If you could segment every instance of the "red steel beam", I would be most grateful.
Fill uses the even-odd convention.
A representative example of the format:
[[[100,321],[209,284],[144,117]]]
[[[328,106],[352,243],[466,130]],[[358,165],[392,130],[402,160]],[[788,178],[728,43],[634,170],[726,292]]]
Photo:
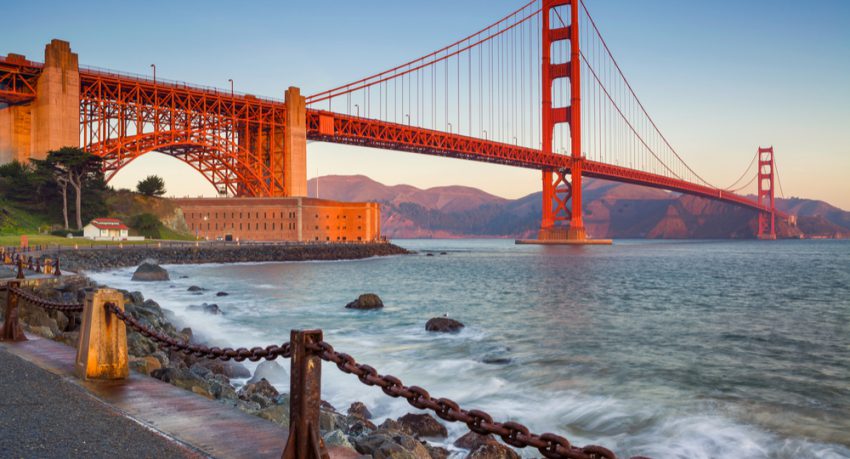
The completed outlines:
[[[540,150],[406,125],[312,109],[307,109],[307,139],[327,142],[345,144],[493,163],[540,170],[545,168],[571,170],[573,162],[572,156],[556,154],[547,155]],[[591,177],[629,183],[695,195],[761,211],[768,211],[765,207],[746,197],[682,180],[585,159],[582,174]]]

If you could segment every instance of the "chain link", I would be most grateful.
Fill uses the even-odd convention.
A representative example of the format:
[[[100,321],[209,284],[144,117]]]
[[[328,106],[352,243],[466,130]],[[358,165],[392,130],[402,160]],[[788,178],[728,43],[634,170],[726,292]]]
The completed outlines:
[[[163,348],[176,350],[188,355],[226,361],[233,360],[240,362],[247,360],[254,362],[264,359],[269,360],[274,360],[278,357],[291,358],[291,347],[289,342],[279,345],[270,345],[266,347],[240,348],[228,348],[210,347],[184,342],[150,328],[139,322],[112,303],[106,303],[105,308],[128,326],[141,334],[154,340]]]
[[[380,375],[373,367],[357,363],[354,358],[347,354],[338,352],[326,341],[308,345],[309,349],[315,352],[324,360],[335,364],[344,373],[355,375],[364,384],[370,386],[379,386],[385,394],[395,398],[401,397],[406,399],[410,405],[420,409],[433,411],[439,418],[452,422],[462,422],[472,431],[482,435],[493,434],[501,438],[505,443],[518,448],[535,447],[544,457],[552,459],[616,459],[615,453],[603,447],[593,445],[580,448],[572,445],[567,439],[552,433],[537,434],[531,433],[527,427],[517,422],[495,422],[488,413],[478,410],[465,410],[452,400],[444,398],[432,398],[426,390],[417,386],[405,386],[401,380],[391,375]],[[634,457],[631,459],[647,459],[640,457]]]
[[[53,310],[64,312],[81,312],[83,309],[83,304],[77,303],[65,303],[47,300],[24,290],[12,287],[8,287],[8,292],[17,296],[30,304],[44,309]]]

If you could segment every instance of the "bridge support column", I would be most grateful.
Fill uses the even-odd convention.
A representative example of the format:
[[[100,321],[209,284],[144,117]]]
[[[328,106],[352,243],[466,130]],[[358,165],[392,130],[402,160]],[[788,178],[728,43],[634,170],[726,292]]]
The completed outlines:
[[[0,103],[0,164],[16,160],[24,163],[31,158],[44,159],[48,151],[70,146],[80,146],[80,81],[77,54],[72,53],[68,42],[55,39],[45,46],[44,64],[35,89],[35,99],[30,102],[7,106]],[[14,59],[24,60],[24,56],[10,55]]]
[[[306,108],[305,97],[300,94],[300,88],[291,87],[285,92],[286,114],[286,125],[284,135],[284,188],[285,196],[307,196],[306,161]]]
[[[757,235],[758,239],[769,240],[776,240],[775,223],[775,204],[774,181],[774,156],[773,147],[761,148],[760,146],[758,154],[758,205],[771,208],[770,212],[759,212],[758,219],[758,230]]]

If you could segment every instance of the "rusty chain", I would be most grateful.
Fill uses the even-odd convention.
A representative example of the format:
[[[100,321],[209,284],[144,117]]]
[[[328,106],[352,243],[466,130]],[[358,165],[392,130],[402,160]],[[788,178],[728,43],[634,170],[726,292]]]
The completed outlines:
[[[391,375],[381,375],[371,366],[357,363],[353,357],[347,354],[338,352],[326,341],[308,345],[309,349],[317,353],[321,359],[335,364],[342,372],[354,375],[364,384],[370,386],[379,386],[384,393],[394,398],[403,397],[413,406],[420,409],[433,411],[438,417],[447,421],[465,423],[471,431],[483,435],[494,434],[510,445],[518,448],[535,447],[544,457],[552,459],[616,459],[615,453],[603,447],[593,445],[582,447],[574,446],[564,437],[551,433],[537,434],[531,433],[527,427],[516,422],[496,422],[488,413],[478,410],[465,410],[452,400],[444,398],[432,398],[426,390],[417,386],[405,386],[401,380]],[[646,459],[635,457],[631,459]]]
[[[81,312],[83,309],[83,304],[77,303],[63,303],[44,299],[36,295],[21,289],[12,287],[7,287],[9,293],[15,295],[33,305],[45,309],[66,312]]]
[[[289,342],[279,345],[270,345],[266,347],[240,348],[235,349],[229,348],[210,347],[184,342],[152,329],[141,323],[112,303],[106,303],[105,307],[119,319],[141,334],[154,340],[161,347],[182,352],[189,355],[211,359],[219,359],[225,361],[233,360],[240,362],[247,360],[254,362],[264,359],[269,360],[274,360],[278,357],[291,358],[291,347]]]

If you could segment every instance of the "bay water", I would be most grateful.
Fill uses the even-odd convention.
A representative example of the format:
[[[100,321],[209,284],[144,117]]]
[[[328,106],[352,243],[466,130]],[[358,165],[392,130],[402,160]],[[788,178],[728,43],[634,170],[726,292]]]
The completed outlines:
[[[290,329],[320,328],[333,347],[409,384],[423,386],[434,396],[451,398],[466,408],[484,409],[497,420],[515,420],[540,433],[553,430],[577,445],[598,444],[614,450],[619,456],[644,455],[656,458],[850,458],[850,243],[843,241],[616,241],[613,246],[565,247],[518,246],[507,240],[400,240],[394,242],[418,254],[352,261],[239,264],[167,265],[172,281],[155,283],[131,282],[132,268],[92,274],[94,280],[115,288],[139,291],[174,313],[175,320],[212,345],[253,347],[288,341]],[[323,397],[343,412],[353,401],[364,401],[379,422],[418,410],[326,364],[323,369]],[[427,319],[446,315],[467,325],[459,334],[437,334],[424,331]],[[378,294],[386,306],[380,311],[354,311],[343,306],[366,291]],[[218,304],[224,314],[213,316],[189,307],[205,302]],[[449,424],[448,446],[466,427]],[[191,284],[209,289],[197,296],[186,290]],[[276,381],[279,391],[288,391],[288,381]]]

